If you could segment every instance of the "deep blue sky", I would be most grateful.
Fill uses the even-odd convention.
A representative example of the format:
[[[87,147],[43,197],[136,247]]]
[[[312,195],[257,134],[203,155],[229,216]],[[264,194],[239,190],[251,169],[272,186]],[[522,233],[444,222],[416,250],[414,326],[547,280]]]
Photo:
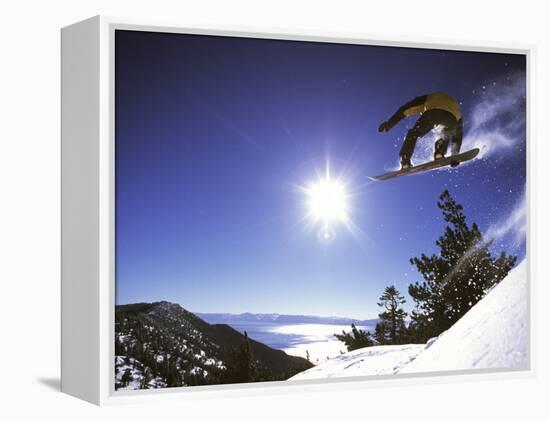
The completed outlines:
[[[385,286],[394,283],[405,293],[410,282],[420,278],[408,262],[410,257],[437,251],[434,243],[444,226],[435,203],[445,187],[463,204],[469,222],[476,221],[484,231],[501,226],[522,198],[525,184],[524,103],[511,98],[516,85],[524,88],[525,56],[319,43],[118,31],[116,37],[116,303],[163,300],[175,302],[194,312],[270,312],[369,317],[379,313],[375,302]],[[379,134],[376,127],[413,96],[441,90],[461,100],[466,122],[465,132],[472,130],[491,142],[485,157],[458,168],[383,182],[371,182],[365,177],[395,167],[402,137],[415,118],[406,119],[387,134]],[[353,186],[350,216],[358,230],[354,234],[335,223],[336,239],[328,245],[318,242],[316,231],[301,220],[307,211],[305,195],[295,186],[314,181],[328,157],[333,174],[339,174]],[[524,256],[525,245],[516,241],[513,230],[496,239],[495,245]],[[487,111],[489,121],[474,125],[474,109]],[[432,140],[418,141],[431,148]]]

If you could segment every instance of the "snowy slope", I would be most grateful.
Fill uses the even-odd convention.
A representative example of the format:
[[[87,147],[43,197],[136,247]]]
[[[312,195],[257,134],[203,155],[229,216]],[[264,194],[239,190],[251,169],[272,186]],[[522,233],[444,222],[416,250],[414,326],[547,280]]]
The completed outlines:
[[[412,360],[426,347],[422,344],[410,344],[408,345],[392,345],[368,347],[349,352],[328,361],[320,364],[310,369],[293,376],[290,380],[298,380],[342,377],[393,374]]]
[[[527,363],[528,347],[527,266],[525,260],[517,267],[498,285],[478,303],[461,319],[434,342],[432,346],[422,353],[410,364],[400,371],[404,373],[485,368],[525,368]]]
[[[509,273],[507,277],[491,291],[454,325],[444,333],[422,345],[401,345],[369,347],[349,352],[294,376],[289,380],[297,380],[404,373],[491,368],[525,368],[527,364],[528,347],[527,266],[525,260]]]

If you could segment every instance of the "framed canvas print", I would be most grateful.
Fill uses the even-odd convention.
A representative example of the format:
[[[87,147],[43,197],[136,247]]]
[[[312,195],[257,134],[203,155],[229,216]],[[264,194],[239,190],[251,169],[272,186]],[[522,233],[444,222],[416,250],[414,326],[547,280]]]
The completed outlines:
[[[143,399],[186,399],[199,394],[253,393],[271,388],[333,387],[342,383],[368,385],[372,380],[422,382],[441,376],[504,376],[532,372],[529,258],[529,48],[418,43],[341,35],[257,33],[235,28],[194,29],[98,16],[62,29],[62,391],[98,404]]]

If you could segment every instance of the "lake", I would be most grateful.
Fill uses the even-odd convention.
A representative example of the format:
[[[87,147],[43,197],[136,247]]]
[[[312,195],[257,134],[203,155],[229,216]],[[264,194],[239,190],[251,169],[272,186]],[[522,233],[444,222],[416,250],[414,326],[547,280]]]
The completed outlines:
[[[245,323],[233,322],[228,324],[241,333],[247,332],[248,336],[256,341],[261,342],[273,348],[282,350],[288,354],[306,358],[306,352],[309,352],[310,361],[315,364],[337,356],[341,353],[347,351],[345,345],[334,337],[334,333],[341,333],[343,329],[348,333],[351,329],[350,325],[320,324],[307,323],[297,324],[286,324],[255,322],[247,322]],[[372,330],[372,326],[358,326],[359,329],[366,330]]]

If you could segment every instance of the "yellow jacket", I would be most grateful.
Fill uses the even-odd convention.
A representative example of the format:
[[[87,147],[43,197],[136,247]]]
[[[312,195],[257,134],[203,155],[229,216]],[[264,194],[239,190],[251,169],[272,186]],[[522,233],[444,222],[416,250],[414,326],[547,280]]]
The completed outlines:
[[[420,114],[432,109],[439,109],[447,111],[454,115],[456,120],[459,121],[462,117],[459,104],[454,98],[442,92],[437,92],[415,98],[414,100],[404,105],[403,113],[406,117],[416,114]]]

